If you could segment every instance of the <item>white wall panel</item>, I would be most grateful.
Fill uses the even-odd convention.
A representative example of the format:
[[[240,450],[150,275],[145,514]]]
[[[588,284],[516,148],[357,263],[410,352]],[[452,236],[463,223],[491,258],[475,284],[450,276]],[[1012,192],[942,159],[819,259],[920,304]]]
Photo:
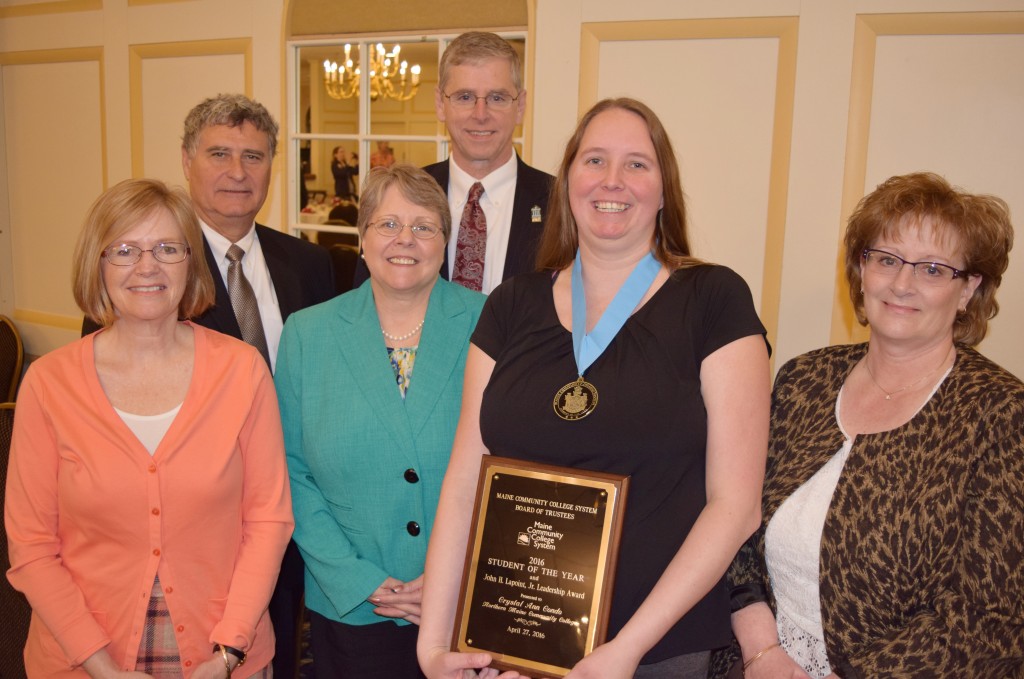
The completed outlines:
[[[880,36],[877,41],[865,188],[866,192],[891,175],[920,170],[935,171],[968,191],[996,194],[1009,202],[1017,227],[1018,245],[997,296],[1001,310],[980,350],[1018,375],[1024,375],[1024,356],[1019,349],[1019,329],[1024,328],[1024,253],[1019,243],[1024,221],[1024,99],[1024,35],[914,35],[908,36]]]
[[[71,251],[87,208],[103,188],[101,105],[98,62],[82,61],[62,63],[12,64],[3,67],[3,93],[11,223],[18,226],[12,230],[15,314],[66,316],[73,322],[80,314],[70,292]],[[72,110],[68,105],[69,99],[76,103]]]
[[[0,122],[7,148],[0,150],[4,167],[0,175],[0,306],[9,313],[19,311],[28,354],[40,355],[77,337],[81,317],[67,293],[73,240],[51,239],[46,245],[55,251],[47,274],[53,288],[40,287],[32,258],[23,261],[23,252],[38,250],[33,241],[40,220],[54,221],[53,212],[60,212],[60,222],[78,226],[88,205],[104,187],[128,177],[151,174],[178,184],[184,183],[180,167],[180,139],[184,114],[203,98],[224,91],[242,91],[262,101],[275,116],[281,109],[284,0],[175,0],[157,3],[123,0],[76,0],[40,4],[27,0],[0,0],[0,61],[5,73],[42,62],[59,76],[31,79],[50,91],[25,96],[20,89],[33,85],[12,79],[2,86],[4,115]],[[277,174],[260,219],[271,226],[280,223],[282,175]],[[21,159],[26,151],[10,141],[37,140],[33,145],[52,170],[44,182],[37,179],[42,170]],[[69,177],[84,168],[90,169],[93,182],[71,182]],[[80,73],[81,63],[64,66],[65,62],[96,61],[86,78]],[[34,270],[27,284],[20,271],[28,266]],[[9,262],[14,262],[19,270],[16,283]],[[38,195],[45,184],[48,192],[43,200]],[[23,208],[29,204],[43,206],[42,210]]]
[[[608,42],[601,45],[598,96],[630,96],[641,100],[654,110],[668,130],[680,164],[683,187],[689,202],[692,245],[697,256],[732,267],[746,279],[757,302],[761,299],[776,82],[778,38],[739,38]]]
[[[216,55],[142,59],[143,162],[144,176],[158,178],[173,184],[185,185],[181,167],[181,143],[184,119],[190,109],[206,98],[221,93],[245,93],[245,60],[242,54]]]

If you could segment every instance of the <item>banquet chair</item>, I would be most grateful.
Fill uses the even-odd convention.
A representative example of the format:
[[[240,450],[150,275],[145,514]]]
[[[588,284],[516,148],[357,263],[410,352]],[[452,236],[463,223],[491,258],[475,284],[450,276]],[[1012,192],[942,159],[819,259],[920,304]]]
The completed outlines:
[[[3,619],[3,631],[0,635],[0,677],[14,679],[22,679],[26,677],[22,653],[27,637],[31,610],[24,596],[13,588],[5,577],[0,577],[0,615]],[[0,469],[3,473],[0,483],[0,575],[10,567],[6,529],[2,517],[5,495],[7,469],[13,430],[14,403],[0,403]]]
[[[359,247],[347,244],[335,244],[328,248],[332,261],[336,285],[336,293],[341,294],[352,289],[356,268],[359,258]]]
[[[350,202],[342,202],[332,208],[328,216],[328,220],[343,220],[350,225],[357,225],[359,211],[357,204]]]
[[[12,321],[6,316],[0,314],[0,402],[14,402],[20,380],[24,355],[22,342],[18,330]]]

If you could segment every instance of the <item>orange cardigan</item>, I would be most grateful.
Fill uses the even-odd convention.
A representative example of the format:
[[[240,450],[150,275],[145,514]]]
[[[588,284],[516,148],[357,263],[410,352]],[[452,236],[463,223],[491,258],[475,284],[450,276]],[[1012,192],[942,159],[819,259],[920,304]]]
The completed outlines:
[[[152,457],[112,409],[98,380],[93,360],[93,334],[46,355],[31,365],[19,394],[8,478],[5,510],[12,567],[7,575],[14,587],[25,593],[34,611],[24,657],[28,677],[86,677],[79,664],[104,646],[121,669],[134,669],[154,577],[158,575],[175,629],[185,677],[210,656],[215,642],[247,650],[250,657],[237,676],[246,677],[267,666],[273,654],[274,638],[266,610],[293,524],[280,421],[273,382],[264,362],[255,350],[236,339],[193,325],[196,356],[192,380],[181,409]]]

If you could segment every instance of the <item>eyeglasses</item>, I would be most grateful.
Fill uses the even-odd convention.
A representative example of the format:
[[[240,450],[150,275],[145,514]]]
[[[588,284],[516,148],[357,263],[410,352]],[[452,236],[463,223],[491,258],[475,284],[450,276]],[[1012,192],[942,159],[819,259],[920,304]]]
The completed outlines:
[[[929,284],[938,286],[947,284],[954,279],[970,274],[943,263],[935,262],[910,262],[894,254],[879,249],[864,249],[862,256],[866,270],[876,274],[892,277],[897,275],[902,269],[904,265],[910,265],[917,280]]]
[[[113,245],[103,250],[101,256],[111,264],[118,266],[130,266],[140,261],[144,252],[150,252],[156,261],[168,264],[182,263],[190,254],[190,249],[186,244],[177,242],[156,243],[153,248],[144,250],[136,246],[125,244]]]
[[[507,111],[522,95],[520,94],[514,97],[504,92],[490,92],[482,96],[466,90],[462,90],[449,94],[442,93],[449,101],[453,108],[467,110],[475,108],[478,100],[484,100],[486,107],[497,111]]]
[[[427,240],[432,239],[437,236],[440,231],[438,227],[427,223],[405,224],[400,223],[392,219],[382,219],[369,225],[375,230],[375,231],[385,237],[397,237],[407,225],[414,237],[420,240]]]

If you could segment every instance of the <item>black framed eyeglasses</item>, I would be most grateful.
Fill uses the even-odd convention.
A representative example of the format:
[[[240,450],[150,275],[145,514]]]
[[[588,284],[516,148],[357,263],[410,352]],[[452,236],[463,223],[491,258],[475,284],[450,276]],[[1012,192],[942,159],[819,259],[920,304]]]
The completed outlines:
[[[862,257],[866,270],[879,275],[894,277],[901,271],[904,265],[911,265],[913,273],[917,280],[934,285],[944,285],[953,280],[970,274],[949,265],[938,262],[911,262],[887,251],[869,248],[863,250]]]
[[[119,244],[110,246],[102,251],[101,256],[111,264],[118,266],[130,266],[140,261],[143,252],[150,252],[156,261],[168,264],[173,264],[182,262],[191,254],[190,248],[184,243],[174,242],[157,243],[150,249],[142,249],[136,246],[127,244]]]
[[[457,109],[469,110],[475,107],[478,100],[484,100],[486,107],[498,111],[507,110],[522,96],[521,92],[514,97],[506,92],[496,91],[480,96],[468,90],[462,90],[449,94],[442,92],[442,96],[448,99],[451,106]]]
[[[373,229],[381,235],[389,238],[398,236],[404,228],[408,227],[413,236],[420,240],[427,240],[435,238],[441,230],[440,228],[431,224],[427,223],[403,224],[393,219],[382,219],[370,224]]]

